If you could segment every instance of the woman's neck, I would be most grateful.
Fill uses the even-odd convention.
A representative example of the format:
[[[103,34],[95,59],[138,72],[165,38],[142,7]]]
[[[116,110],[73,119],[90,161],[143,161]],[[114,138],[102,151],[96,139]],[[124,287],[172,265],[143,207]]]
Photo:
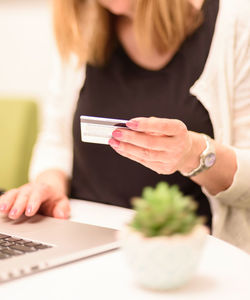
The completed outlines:
[[[160,54],[155,50],[147,51],[143,51],[143,49],[138,47],[138,45],[135,34],[132,20],[128,18],[124,17],[119,17],[116,24],[117,34],[119,40],[128,56],[137,64],[144,68],[151,70],[156,70],[160,69],[168,63],[171,59],[174,53],[170,51],[168,53]]]
[[[116,25],[116,29],[118,38],[124,49],[129,57],[137,64],[147,69],[154,70],[158,70],[168,64],[176,53],[176,49],[172,49],[166,53],[160,53],[157,51],[152,49],[151,51],[145,51],[139,47],[136,38],[134,28],[133,18],[131,18],[124,16],[117,16]],[[202,6],[205,0],[189,0],[196,9],[201,9]]]
[[[189,0],[193,6],[197,9],[201,9],[203,4],[206,0]]]

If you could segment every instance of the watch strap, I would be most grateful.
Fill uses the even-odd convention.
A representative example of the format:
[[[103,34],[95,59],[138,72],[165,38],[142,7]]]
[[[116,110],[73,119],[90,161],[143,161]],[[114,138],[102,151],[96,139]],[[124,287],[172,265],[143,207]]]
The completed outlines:
[[[208,135],[204,134],[201,135],[204,137],[206,143],[206,147],[204,151],[201,153],[200,158],[200,163],[198,167],[187,173],[183,172],[180,172],[183,176],[188,177],[192,177],[197,175],[203,171],[209,169],[214,163],[208,167],[205,163],[206,156],[210,154],[214,154],[215,156],[215,148],[212,142],[212,140]]]

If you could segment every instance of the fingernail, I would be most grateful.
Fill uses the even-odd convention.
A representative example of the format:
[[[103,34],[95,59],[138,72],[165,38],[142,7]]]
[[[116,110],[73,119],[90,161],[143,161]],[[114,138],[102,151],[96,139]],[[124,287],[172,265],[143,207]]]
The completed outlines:
[[[7,205],[5,204],[1,204],[0,207],[0,211],[5,211],[7,209]]]
[[[137,129],[139,124],[139,122],[137,121],[128,121],[126,124],[127,127],[133,129]]]
[[[30,215],[32,211],[32,207],[30,204],[26,209],[26,214]]]
[[[16,208],[11,210],[9,215],[11,216],[15,216],[17,212],[17,209]]]
[[[58,213],[60,218],[65,218],[66,216],[67,215],[63,212],[65,211],[59,211]]]
[[[120,144],[120,142],[116,140],[112,139],[110,139],[109,142],[110,146],[116,148],[118,148]]]
[[[121,131],[120,130],[116,130],[114,132],[113,130],[112,136],[115,138],[119,138],[117,139],[122,138],[122,134],[123,135]]]

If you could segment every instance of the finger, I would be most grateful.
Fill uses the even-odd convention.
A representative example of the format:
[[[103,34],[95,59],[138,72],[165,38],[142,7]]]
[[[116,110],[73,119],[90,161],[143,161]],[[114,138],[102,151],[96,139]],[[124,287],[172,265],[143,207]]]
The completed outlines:
[[[26,211],[25,212],[26,216],[31,216],[35,215],[38,211],[42,203],[46,201],[51,197],[52,197],[52,192],[50,186],[46,184],[40,183],[34,185],[32,192],[29,199],[27,203]]]
[[[12,206],[16,199],[17,194],[18,196],[19,190],[20,189],[13,189],[9,191],[8,191],[0,197],[0,212],[4,214],[8,214]]]
[[[113,131],[112,136],[116,139],[120,141],[132,144],[141,147],[154,150],[161,151],[171,151],[174,146],[175,149],[178,144],[179,140],[179,136],[154,135],[143,132],[139,132],[130,130],[116,129],[117,130]]]
[[[116,152],[123,156],[136,162],[158,173],[159,174],[171,174],[175,172],[176,170],[176,169],[161,162],[149,162],[132,155],[126,153],[118,150]]]
[[[157,151],[150,149],[136,146],[128,143],[124,143],[116,140],[112,138],[109,141],[110,146],[114,149],[123,152],[127,153],[128,155],[132,155],[138,157],[138,158],[146,161],[155,162],[163,162],[169,160],[168,152],[164,151]]]
[[[16,199],[14,203],[13,204],[8,216],[12,219],[17,219],[22,215],[25,210],[28,199],[30,195],[31,189],[30,185],[26,185],[21,188],[20,187],[20,191],[16,197]]]
[[[55,218],[64,219],[68,219],[70,215],[70,206],[68,198],[63,198],[63,199],[57,202],[53,210],[53,215]]]
[[[158,118],[154,117],[146,118],[142,117],[140,118],[136,118],[132,119],[128,122],[126,124],[127,127],[133,130],[144,132],[154,133],[172,136],[183,133],[187,131],[186,125],[181,121],[176,119]]]
[[[62,219],[66,219],[69,217],[70,213],[70,208],[69,201],[67,197],[63,197],[63,198],[51,200],[49,200],[43,203],[41,207],[41,212],[46,215]]]

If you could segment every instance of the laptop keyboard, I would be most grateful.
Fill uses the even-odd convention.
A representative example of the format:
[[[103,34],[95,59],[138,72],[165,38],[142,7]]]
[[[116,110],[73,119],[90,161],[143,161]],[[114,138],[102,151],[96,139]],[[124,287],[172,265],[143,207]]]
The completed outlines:
[[[0,260],[11,258],[11,257],[16,256],[22,255],[28,253],[32,253],[41,250],[51,248],[51,246],[19,238],[0,233]]]

